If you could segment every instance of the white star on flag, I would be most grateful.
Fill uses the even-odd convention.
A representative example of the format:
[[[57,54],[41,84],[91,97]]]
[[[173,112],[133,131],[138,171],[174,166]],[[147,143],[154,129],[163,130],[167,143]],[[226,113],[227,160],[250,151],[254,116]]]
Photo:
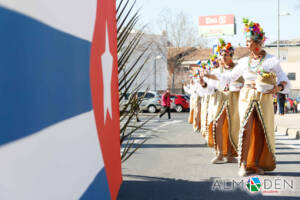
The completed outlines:
[[[101,60],[102,64],[103,82],[103,86],[104,90],[103,94],[104,102],[104,125],[106,121],[106,117],[107,109],[111,118],[112,118],[111,98],[111,82],[112,74],[113,62],[113,58],[110,52],[109,39],[107,23],[106,24],[106,39],[105,37],[106,42],[105,47],[105,51],[103,55],[102,53]]]

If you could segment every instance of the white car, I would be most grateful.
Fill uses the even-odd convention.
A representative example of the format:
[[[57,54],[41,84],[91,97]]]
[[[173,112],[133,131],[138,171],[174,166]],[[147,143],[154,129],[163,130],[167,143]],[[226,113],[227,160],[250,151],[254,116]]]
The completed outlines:
[[[147,111],[151,113],[154,113],[160,110],[161,108],[161,96],[158,92],[154,91],[147,91],[146,95],[145,92],[138,92],[138,97],[140,98],[144,95],[145,95],[140,105],[140,110],[145,111]]]

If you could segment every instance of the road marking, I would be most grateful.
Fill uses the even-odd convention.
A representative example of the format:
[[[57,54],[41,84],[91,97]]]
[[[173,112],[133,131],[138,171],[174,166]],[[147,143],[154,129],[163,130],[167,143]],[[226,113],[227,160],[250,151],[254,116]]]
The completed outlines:
[[[157,123],[154,122],[158,122],[161,123],[160,125],[155,128],[152,128],[152,130],[145,131],[141,130],[141,129],[136,132],[132,134],[132,137],[136,137],[135,139],[131,139],[133,144],[139,144],[143,141],[145,141],[141,139],[144,137],[146,137],[144,138],[154,136],[153,133],[153,131],[157,131],[161,133],[166,133],[169,131],[165,130],[159,130],[162,128],[168,126],[172,124],[177,124],[184,121],[180,120],[166,121],[163,122],[161,121],[157,121],[157,119],[153,119],[146,123],[144,127],[145,128],[151,128],[148,126],[148,127],[146,126],[151,124],[152,125]],[[121,154],[124,150],[124,149],[122,146],[121,150]],[[143,132],[138,132],[141,131]]]
[[[173,124],[179,123],[183,121],[181,120],[176,120],[172,121],[168,121],[164,123],[160,126],[158,127],[160,128]]]
[[[281,143],[286,147],[288,147],[292,149],[293,151],[300,152],[300,149],[297,147],[299,146],[293,145],[295,143],[300,145],[300,140],[296,139],[286,136],[286,134],[285,133],[281,133],[275,132],[275,139]],[[291,144],[292,142],[293,144]],[[289,140],[286,140],[287,139]]]

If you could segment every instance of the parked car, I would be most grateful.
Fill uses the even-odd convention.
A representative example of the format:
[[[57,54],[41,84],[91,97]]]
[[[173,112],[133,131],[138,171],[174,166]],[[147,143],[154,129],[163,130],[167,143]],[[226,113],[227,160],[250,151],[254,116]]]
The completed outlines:
[[[154,91],[147,91],[146,95],[145,92],[138,92],[138,97],[141,98],[142,98],[144,94],[144,97],[140,105],[140,110],[145,111],[147,111],[151,113],[154,113],[160,110],[161,108],[161,96],[158,92]]]
[[[171,97],[170,97],[172,101],[171,105],[171,109],[173,109],[177,111],[177,112],[181,112],[185,111],[189,109],[189,101],[185,95],[171,94]]]

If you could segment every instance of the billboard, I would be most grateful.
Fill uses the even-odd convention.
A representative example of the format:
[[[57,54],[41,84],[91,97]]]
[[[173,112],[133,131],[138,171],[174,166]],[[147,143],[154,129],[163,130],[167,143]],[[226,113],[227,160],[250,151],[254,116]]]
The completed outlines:
[[[233,14],[228,14],[226,15],[222,15],[204,16],[200,16],[199,19],[199,33],[201,37],[205,37],[224,36],[230,36],[235,35],[236,31],[235,24],[235,18]]]

